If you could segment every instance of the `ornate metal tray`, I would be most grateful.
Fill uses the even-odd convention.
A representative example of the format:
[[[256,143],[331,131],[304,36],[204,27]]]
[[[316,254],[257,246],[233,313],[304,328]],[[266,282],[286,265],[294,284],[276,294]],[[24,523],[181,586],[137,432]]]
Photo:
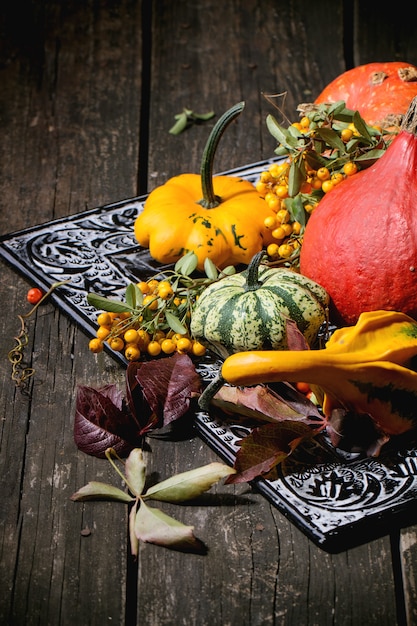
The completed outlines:
[[[331,552],[336,552],[367,541],[401,526],[417,522],[417,441],[410,442],[402,449],[389,446],[378,459],[346,453],[331,447],[324,438],[302,448],[272,482],[262,479],[254,481],[254,486],[316,544]],[[82,328],[88,336],[95,336],[97,311],[87,304],[87,293],[93,291],[108,297],[121,298],[128,283],[154,274],[163,269],[152,260],[147,251],[138,246],[133,236],[133,223],[145,200],[143,196],[100,207],[72,216],[0,237],[0,256],[28,279],[45,290],[56,282],[69,279],[69,283],[57,289],[51,297],[57,306]],[[224,423],[210,415],[200,412],[195,415],[198,434],[227,462],[233,463],[238,441],[249,431],[238,424]],[[256,182],[261,171],[271,163],[271,159],[226,172]],[[199,368],[203,378],[210,380],[217,368],[212,364]],[[123,357],[109,350],[115,358],[125,365]]]

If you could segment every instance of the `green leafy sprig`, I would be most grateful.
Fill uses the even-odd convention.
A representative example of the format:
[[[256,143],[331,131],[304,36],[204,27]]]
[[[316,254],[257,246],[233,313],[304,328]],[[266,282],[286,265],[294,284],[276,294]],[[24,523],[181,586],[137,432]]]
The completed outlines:
[[[187,334],[189,328],[188,324],[193,306],[197,298],[208,285],[219,280],[225,276],[235,273],[235,268],[231,265],[220,271],[208,257],[205,261],[204,266],[205,275],[194,276],[198,261],[196,254],[190,251],[178,260],[172,270],[166,270],[153,276],[162,280],[168,280],[171,285],[173,293],[168,299],[159,298],[155,295],[158,302],[157,310],[152,309],[151,302],[144,304],[144,295],[138,286],[132,283],[127,286],[125,294],[125,301],[119,301],[107,298],[95,293],[89,293],[87,297],[88,303],[97,309],[115,313],[129,312],[130,318],[122,320],[113,328],[110,337],[121,334],[124,330],[138,324],[151,335],[160,330],[164,331],[171,330],[175,333]],[[181,302],[178,306],[176,303],[179,298]]]
[[[214,111],[210,111],[206,113],[196,113],[188,108],[184,108],[182,112],[174,116],[176,121],[174,125],[170,128],[169,133],[175,135],[179,134],[195,123],[200,123],[212,119],[215,115]]]
[[[267,129],[277,142],[275,154],[287,158],[289,166],[288,171],[288,196],[284,202],[293,222],[299,222],[302,231],[295,239],[300,239],[300,245],[289,258],[279,260],[278,264],[282,263],[298,267],[303,233],[311,212],[311,208],[317,205],[324,195],[322,189],[305,191],[306,185],[311,170],[317,170],[324,167],[328,169],[331,175],[343,173],[344,166],[351,162],[356,164],[359,170],[370,166],[384,154],[396,132],[368,125],[357,111],[347,109],[343,100],[332,104],[301,104],[298,108],[300,115],[308,118],[310,123],[303,133],[295,124],[290,124],[286,127],[279,123],[273,115],[268,115],[266,121]],[[353,136],[347,141],[342,141],[341,132],[348,127],[354,127]]]
[[[307,131],[302,133],[293,124],[286,128],[278,123],[272,115],[268,115],[266,122],[267,128],[271,134],[278,142],[275,152],[278,156],[288,156],[290,161],[289,182],[289,195],[292,199],[299,193],[302,185],[307,179],[307,164],[313,169],[327,167],[331,173],[338,173],[347,162],[354,162],[363,168],[369,166],[384,154],[390,137],[388,132],[367,124],[357,111],[346,109],[345,102],[341,101],[330,105],[322,104],[308,104],[299,106],[299,111],[310,119],[310,125]],[[354,124],[355,132],[350,140],[345,143],[340,136],[341,131],[350,124]]]

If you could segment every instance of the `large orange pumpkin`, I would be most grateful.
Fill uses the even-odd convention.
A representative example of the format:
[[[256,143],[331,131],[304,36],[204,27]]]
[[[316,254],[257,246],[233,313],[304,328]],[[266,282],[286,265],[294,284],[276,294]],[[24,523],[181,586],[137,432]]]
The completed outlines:
[[[355,324],[361,313],[365,311],[384,310],[401,311],[417,320],[417,97],[415,97],[405,117],[402,129],[389,146],[383,156],[370,167],[340,183],[322,199],[312,214],[306,226],[300,257],[300,272],[320,285],[329,293],[332,304],[332,316],[336,323]]]
[[[343,100],[348,108],[358,111],[369,125],[379,124],[385,127],[397,124],[398,119],[405,114],[411,101],[417,94],[417,67],[411,65],[404,62],[385,62],[381,63],[371,63],[359,66],[345,72],[329,83],[316,99],[315,103],[331,103]]]

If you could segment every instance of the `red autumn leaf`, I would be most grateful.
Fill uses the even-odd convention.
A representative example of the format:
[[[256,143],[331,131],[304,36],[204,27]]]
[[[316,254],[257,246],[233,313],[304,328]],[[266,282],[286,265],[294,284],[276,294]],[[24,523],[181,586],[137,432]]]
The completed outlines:
[[[237,453],[234,466],[237,473],[228,477],[226,483],[238,483],[251,481],[259,476],[267,473],[291,454],[294,449],[304,441],[314,436],[318,432],[312,429],[306,424],[289,420],[276,423],[269,423],[256,428],[240,442],[240,448]]]
[[[115,385],[108,385],[100,389],[96,389],[86,386],[79,386],[77,390],[75,418],[74,423],[74,439],[78,448],[87,454],[104,459],[106,448],[113,447],[120,456],[128,454],[141,441],[138,431],[137,425],[124,404],[122,395]]]
[[[314,423],[323,419],[317,408],[311,401],[288,384],[281,383],[273,389],[269,386],[259,385],[252,387],[243,387],[223,386],[216,394],[212,401],[212,405],[228,413],[236,414],[251,418],[259,421],[274,422],[286,420],[301,421],[305,423]]]
[[[288,350],[294,351],[299,350],[308,350],[309,346],[305,339],[304,335],[299,329],[295,321],[287,318],[286,323],[286,331]]]
[[[149,431],[158,427],[158,417],[152,410],[144,395],[142,387],[138,379],[137,374],[142,367],[146,367],[147,363],[132,362],[127,366],[126,377],[126,395],[127,403],[132,414],[136,420],[139,426],[139,431],[142,436]]]
[[[142,389],[143,394],[156,417],[157,421],[152,427],[161,427],[167,425],[183,416],[189,409],[191,399],[200,393],[201,387],[201,381],[192,361],[187,355],[178,353],[173,356],[158,360],[143,363],[141,367],[137,369],[135,376]]]

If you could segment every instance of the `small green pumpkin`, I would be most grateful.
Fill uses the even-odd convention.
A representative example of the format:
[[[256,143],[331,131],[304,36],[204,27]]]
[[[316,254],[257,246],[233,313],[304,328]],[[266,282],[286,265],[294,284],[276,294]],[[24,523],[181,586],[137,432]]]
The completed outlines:
[[[328,302],[327,292],[315,282],[291,270],[282,268],[272,268],[260,264],[266,253],[260,252],[253,257],[247,269],[240,273],[226,277],[210,286],[202,293],[193,310],[191,321],[191,332],[193,337],[209,345],[222,355],[251,350],[283,350],[288,348],[286,328],[288,319],[295,322],[310,346],[316,338],[321,324],[325,321]]]

